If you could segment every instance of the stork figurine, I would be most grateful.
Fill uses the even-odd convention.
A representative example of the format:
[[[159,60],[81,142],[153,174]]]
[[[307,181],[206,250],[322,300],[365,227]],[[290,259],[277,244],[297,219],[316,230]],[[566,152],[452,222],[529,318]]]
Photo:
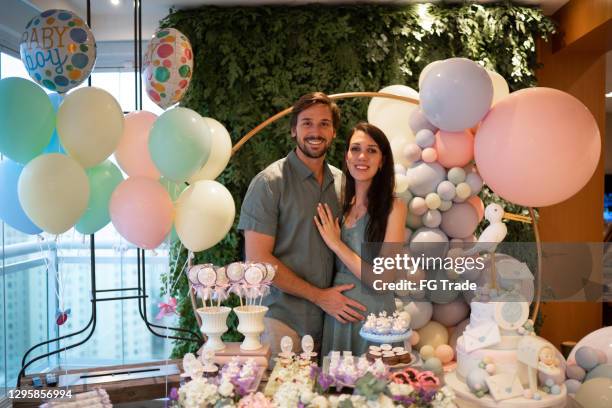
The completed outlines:
[[[463,253],[464,256],[471,256],[482,252],[493,253],[500,242],[502,242],[507,234],[507,227],[502,221],[504,214],[503,208],[499,204],[491,203],[485,209],[485,219],[489,221],[489,225],[482,232],[474,246]]]

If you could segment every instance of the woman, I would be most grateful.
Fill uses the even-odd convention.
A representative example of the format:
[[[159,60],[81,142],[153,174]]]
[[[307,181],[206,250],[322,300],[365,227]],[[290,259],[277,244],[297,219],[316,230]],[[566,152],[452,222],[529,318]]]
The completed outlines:
[[[369,123],[360,123],[352,130],[348,139],[344,167],[344,172],[346,179],[343,195],[343,212],[342,227],[337,217],[334,221],[330,207],[319,204],[318,215],[315,219],[315,223],[323,239],[336,256],[336,273],[333,286],[353,284],[354,288],[343,294],[367,306],[367,313],[377,314],[385,309],[389,314],[396,310],[392,293],[376,292],[361,283],[361,261],[360,255],[362,242],[403,242],[407,208],[406,204],[393,196],[394,186],[394,167],[391,149],[387,138],[381,130]],[[362,322],[351,322],[358,311],[342,311],[333,316],[326,314],[322,342],[322,356],[326,355],[332,350],[351,350],[356,356],[366,352],[368,343],[358,335]]]

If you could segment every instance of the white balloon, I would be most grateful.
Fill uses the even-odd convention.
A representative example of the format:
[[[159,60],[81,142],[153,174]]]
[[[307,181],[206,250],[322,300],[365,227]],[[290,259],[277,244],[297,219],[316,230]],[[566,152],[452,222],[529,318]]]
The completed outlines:
[[[395,187],[394,191],[396,194],[400,194],[404,192],[408,189],[409,185],[409,180],[407,176],[402,174],[395,174]]]
[[[203,119],[208,125],[211,131],[211,149],[208,159],[201,169],[192,176],[188,183],[192,184],[199,180],[213,180],[218,177],[220,173],[224,170],[231,156],[232,142],[229,133],[221,123],[212,118],[204,117]]]
[[[370,102],[368,109],[368,121],[382,130],[390,141],[399,136],[409,137],[410,141],[414,141],[414,135],[409,124],[409,119],[413,111],[418,109],[418,105],[394,99],[375,97]],[[379,92],[392,94],[417,99],[419,98],[418,92],[404,85],[391,85],[380,90]]]
[[[495,105],[498,101],[504,98],[509,95],[509,87],[505,79],[501,75],[496,72],[487,69],[487,73],[492,81],[493,87],[493,98],[491,106]]]
[[[210,180],[200,180],[190,186],[181,193],[176,204],[175,229],[181,241],[185,247],[194,252],[203,251],[215,245],[224,238],[229,231],[233,223],[235,215],[235,204],[231,193],[220,183]]]
[[[393,157],[393,161],[395,165],[400,164],[405,168],[409,168],[411,166],[412,162],[406,158],[406,156],[404,153],[405,148],[413,142],[413,138],[405,135],[401,135],[396,137],[390,141],[390,145]]]
[[[410,314],[411,318],[411,322],[410,327],[414,330],[420,329],[426,325],[431,319],[433,312],[433,306],[431,302],[426,301],[420,302],[416,302],[412,301],[407,304],[405,304],[404,309],[406,311]]]

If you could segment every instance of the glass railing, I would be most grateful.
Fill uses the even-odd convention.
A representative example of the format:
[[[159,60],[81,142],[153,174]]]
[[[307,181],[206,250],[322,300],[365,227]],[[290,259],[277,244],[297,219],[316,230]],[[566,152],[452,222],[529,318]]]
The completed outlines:
[[[38,343],[60,336],[78,331],[87,325],[91,317],[91,291],[89,239],[85,236],[84,240],[41,241],[12,244],[0,248],[1,271],[0,280],[0,361],[0,393],[7,387],[13,387],[21,367],[21,360],[26,350]],[[87,367],[120,364],[164,359],[169,357],[173,341],[153,336],[146,328],[140,316],[136,299],[101,302],[97,304],[97,326],[93,335],[85,344],[39,361],[28,368],[28,373],[41,372],[60,366],[64,368]],[[137,286],[137,260],[135,247],[114,241],[96,241],[96,289],[111,289]],[[171,326],[176,324],[176,318],[168,317],[156,322],[157,307],[163,290],[160,275],[168,271],[168,250],[146,251],[147,312],[149,319],[157,324]],[[86,337],[88,330],[80,335],[38,348],[31,355],[36,356],[78,342]],[[56,313],[60,304],[61,297],[65,307],[71,309],[68,319],[61,327],[56,321]]]

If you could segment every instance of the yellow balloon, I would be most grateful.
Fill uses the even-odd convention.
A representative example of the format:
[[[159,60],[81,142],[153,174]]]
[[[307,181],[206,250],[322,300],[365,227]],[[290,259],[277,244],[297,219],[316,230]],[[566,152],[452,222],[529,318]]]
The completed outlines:
[[[201,180],[191,185],[181,193],[176,203],[175,228],[180,240],[186,248],[194,252],[202,251],[212,247],[222,240],[229,231],[233,224],[235,215],[235,204],[231,193],[220,183],[210,180]]]
[[[487,72],[492,82],[493,86],[493,98],[491,106],[495,105],[498,101],[509,95],[509,88],[507,83],[503,77],[498,73],[493,71],[487,70]]]
[[[211,131],[211,149],[208,159],[201,169],[188,181],[192,184],[199,180],[214,180],[225,168],[231,156],[232,143],[230,135],[224,126],[219,122],[212,118],[205,117],[204,120],[208,125]]]
[[[68,154],[76,160],[83,168],[90,168],[102,162],[110,156],[116,149],[123,133],[124,119],[121,107],[112,95],[103,89],[92,87],[83,87],[75,90],[68,94],[60,106],[57,115],[57,131],[62,145]]]
[[[433,321],[429,321],[425,326],[418,330],[420,340],[416,347],[418,349],[426,345],[432,346],[434,350],[439,346],[443,344],[448,344],[448,332],[446,328],[441,324],[437,322]]]
[[[80,218],[87,208],[90,188],[87,176],[82,167],[71,157],[58,153],[53,154],[43,154],[30,161],[23,170],[18,183],[18,197],[23,209],[29,218],[41,229],[52,234],[60,234],[70,229]]]

